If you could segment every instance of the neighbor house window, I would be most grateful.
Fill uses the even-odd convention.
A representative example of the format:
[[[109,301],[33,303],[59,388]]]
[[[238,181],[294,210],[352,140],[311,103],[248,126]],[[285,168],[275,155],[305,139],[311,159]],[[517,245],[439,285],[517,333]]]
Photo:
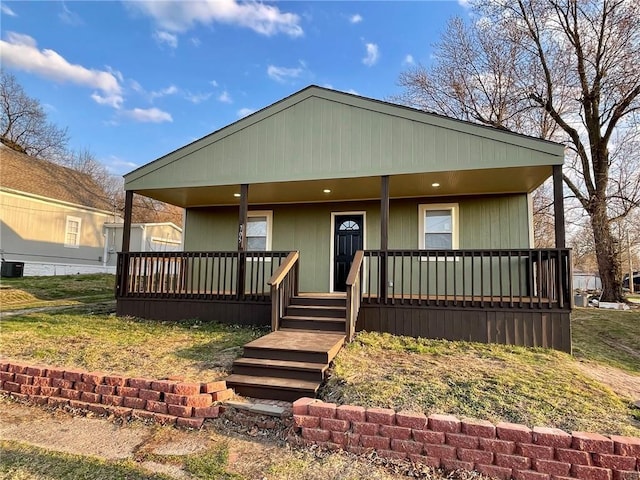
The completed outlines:
[[[81,219],[77,217],[67,216],[66,218],[65,241],[65,247],[74,248],[78,248],[80,244],[81,224]]]
[[[458,249],[458,204],[426,204],[419,206],[419,249],[441,250]]]
[[[250,211],[248,214],[247,230],[246,234],[247,246],[247,251],[267,251],[271,250],[271,237],[272,215],[272,211]]]

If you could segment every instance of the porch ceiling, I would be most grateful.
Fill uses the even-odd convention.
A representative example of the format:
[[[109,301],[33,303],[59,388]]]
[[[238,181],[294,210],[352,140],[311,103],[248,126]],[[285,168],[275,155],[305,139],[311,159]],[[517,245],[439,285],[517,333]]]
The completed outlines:
[[[415,174],[390,175],[390,198],[453,196],[531,192],[547,179],[552,173],[552,166],[531,166],[495,169],[451,171]],[[254,183],[249,186],[249,204],[256,204],[330,202],[373,199],[380,199],[380,176],[286,182]],[[239,204],[239,199],[233,195],[240,192],[239,185],[139,190],[136,193],[185,208],[189,207]],[[434,187],[434,182],[440,186]]]

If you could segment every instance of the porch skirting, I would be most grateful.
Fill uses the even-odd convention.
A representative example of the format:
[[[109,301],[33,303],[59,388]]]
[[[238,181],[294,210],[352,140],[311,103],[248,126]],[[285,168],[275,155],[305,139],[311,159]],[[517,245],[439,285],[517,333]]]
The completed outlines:
[[[118,316],[128,316],[165,321],[176,321],[190,319],[198,319],[202,321],[214,321],[226,324],[261,326],[267,326],[271,324],[271,303],[262,301],[254,302],[247,300],[238,301],[230,300],[213,300],[183,299],[169,298],[165,299],[151,298],[118,298],[116,312]]]
[[[447,307],[443,308],[403,305],[384,305],[363,303],[360,308],[355,330],[379,331],[393,334],[427,338],[505,344],[533,347],[551,348],[571,353],[571,339],[570,310],[531,310],[496,308],[484,308],[480,309]]]

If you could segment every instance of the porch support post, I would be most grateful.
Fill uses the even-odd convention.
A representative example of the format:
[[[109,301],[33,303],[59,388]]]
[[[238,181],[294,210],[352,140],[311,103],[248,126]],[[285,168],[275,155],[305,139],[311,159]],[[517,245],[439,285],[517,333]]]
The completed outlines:
[[[553,181],[554,203],[555,235],[555,244],[556,248],[566,248],[565,229],[564,206],[563,188],[562,165],[553,165]]]
[[[245,253],[247,244],[246,235],[248,216],[248,184],[241,184],[240,195],[239,215],[237,244],[239,253],[238,258],[238,265],[237,290],[236,294],[239,299],[245,294],[246,257]]]
[[[387,294],[388,278],[387,261],[388,239],[389,207],[389,176],[384,174],[381,178],[381,187],[380,222],[380,245],[381,255],[379,260],[380,262],[380,275],[379,296],[382,302],[386,304],[388,295]]]
[[[130,236],[131,232],[132,216],[133,198],[134,192],[128,189],[125,193],[124,225],[123,226],[123,236],[121,250],[124,253],[129,252],[130,246]]]

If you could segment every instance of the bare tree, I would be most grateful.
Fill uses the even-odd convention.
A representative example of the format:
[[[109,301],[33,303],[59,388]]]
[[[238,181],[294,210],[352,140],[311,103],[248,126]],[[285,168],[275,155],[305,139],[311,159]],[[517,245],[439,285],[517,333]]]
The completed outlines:
[[[638,158],[629,155],[629,145],[637,145],[639,125],[637,115],[640,105],[640,10],[636,0],[477,0],[473,5],[476,21],[468,26],[458,19],[452,21],[437,48],[435,63],[431,68],[419,67],[400,75],[400,85],[406,88],[401,98],[413,105],[485,124],[564,142],[569,152],[564,175],[565,184],[589,216],[599,271],[603,287],[603,300],[622,301],[620,253],[612,228],[613,223],[625,217],[640,206],[640,194]]]
[[[549,182],[546,182],[534,192],[532,200],[533,206],[533,223],[534,243],[536,248],[550,248],[554,246],[554,233],[555,229],[553,205],[553,196],[552,187]]]
[[[60,129],[48,121],[46,113],[39,101],[26,95],[22,87],[11,74],[1,71],[0,76],[0,136],[2,143],[14,149],[32,156],[54,160],[59,160],[64,158],[68,141],[67,129]]]

